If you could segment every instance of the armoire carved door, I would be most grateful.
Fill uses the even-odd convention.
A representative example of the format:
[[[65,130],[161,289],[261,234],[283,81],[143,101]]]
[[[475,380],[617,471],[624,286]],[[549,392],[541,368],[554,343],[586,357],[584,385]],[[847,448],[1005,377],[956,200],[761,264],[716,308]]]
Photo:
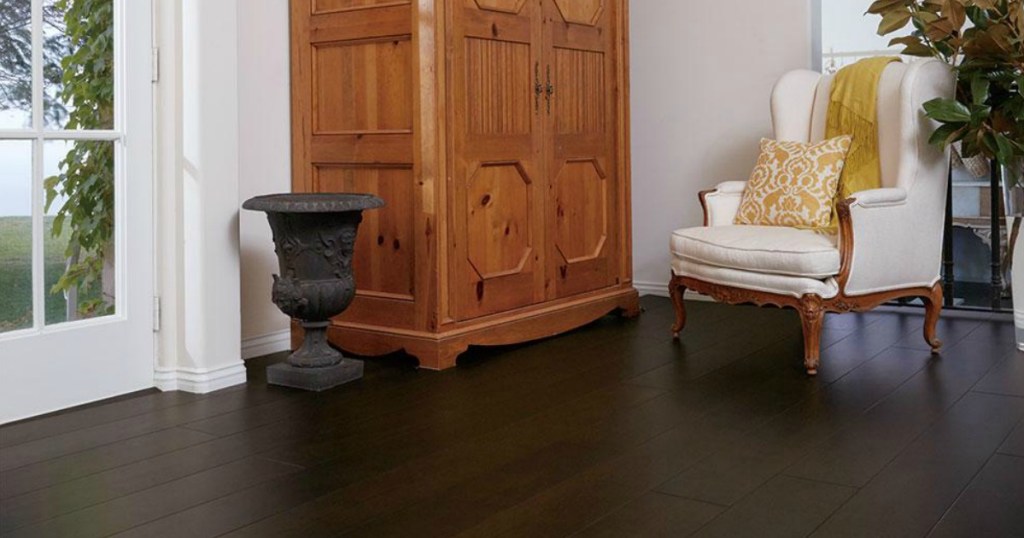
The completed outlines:
[[[542,58],[543,29],[541,3],[523,0],[455,0],[452,15],[451,115],[453,194],[451,202],[453,229],[451,240],[455,278],[452,286],[456,319],[468,319],[538,303],[545,299],[545,169],[543,158],[545,135],[542,96],[535,89]]]
[[[611,271],[619,240],[612,230],[618,207],[615,152],[615,33],[612,28],[612,11],[603,0],[457,0],[452,15],[451,125],[453,176],[453,230],[451,242],[456,277],[453,289],[456,319],[467,319],[612,286],[617,282]]]
[[[547,219],[549,232],[548,274],[553,298],[559,298],[616,285],[614,261],[620,241],[613,231],[619,208],[615,136],[616,94],[614,55],[615,41],[610,7],[602,0],[547,0],[544,5],[548,22],[545,40],[546,62],[551,71],[551,112],[548,117],[548,142],[545,146],[549,187]]]

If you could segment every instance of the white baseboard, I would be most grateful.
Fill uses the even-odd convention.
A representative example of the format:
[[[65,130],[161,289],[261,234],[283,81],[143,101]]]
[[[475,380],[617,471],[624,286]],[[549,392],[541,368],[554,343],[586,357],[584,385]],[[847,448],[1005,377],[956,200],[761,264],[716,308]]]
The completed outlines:
[[[290,351],[291,347],[291,335],[289,329],[253,338],[243,339],[241,346],[241,355],[243,360],[247,360],[285,351]]]
[[[643,282],[633,281],[634,288],[638,290],[641,296],[646,296],[669,297],[668,282]],[[684,299],[693,301],[716,302],[711,298],[691,291],[687,291]]]
[[[648,296],[669,297],[667,281],[666,283],[654,282],[644,282],[634,281],[633,285],[635,289],[637,289],[641,296]]]
[[[183,368],[179,369],[156,369],[154,376],[155,387],[162,391],[179,391],[198,394],[204,394],[246,383],[246,370],[244,364],[239,363],[232,365],[212,370]]]

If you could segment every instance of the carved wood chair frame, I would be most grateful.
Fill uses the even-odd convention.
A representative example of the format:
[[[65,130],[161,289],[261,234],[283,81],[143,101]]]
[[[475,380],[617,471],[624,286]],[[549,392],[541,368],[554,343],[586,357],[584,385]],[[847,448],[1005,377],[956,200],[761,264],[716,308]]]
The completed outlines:
[[[673,272],[669,289],[675,310],[676,320],[672,328],[674,337],[678,339],[686,323],[685,293],[688,289],[711,297],[726,304],[751,304],[759,306],[771,306],[796,309],[801,317],[804,346],[804,365],[809,375],[817,375],[820,362],[820,338],[825,314],[868,311],[893,300],[904,298],[922,298],[926,309],[924,328],[924,338],[934,353],[938,353],[942,345],[936,334],[937,323],[943,306],[943,290],[940,282],[936,282],[932,287],[917,287],[891,290],[863,295],[850,296],[846,294],[846,285],[849,279],[852,266],[854,241],[851,207],[857,197],[852,197],[838,203],[840,269],[836,277],[840,290],[835,297],[826,299],[816,294],[809,294],[799,297],[760,291],[707,282],[695,278],[678,276]],[[706,197],[716,190],[700,192],[700,200],[704,213],[704,226],[709,226],[709,216]]]

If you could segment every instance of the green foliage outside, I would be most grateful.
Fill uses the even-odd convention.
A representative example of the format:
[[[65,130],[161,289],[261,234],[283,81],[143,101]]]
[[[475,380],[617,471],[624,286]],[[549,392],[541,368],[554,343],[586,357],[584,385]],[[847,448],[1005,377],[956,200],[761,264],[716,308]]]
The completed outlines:
[[[868,12],[882,16],[878,34],[887,35],[913,24],[914,32],[909,36],[893,39],[890,44],[904,46],[903,54],[939,58],[953,66],[958,77],[955,99],[937,99],[924,104],[927,115],[941,124],[932,137],[932,143],[944,146],[961,142],[963,157],[984,156],[1006,166],[1013,166],[1024,157],[1024,0],[877,0],[869,7]]]
[[[0,333],[32,327],[32,300],[31,217],[0,217],[0,302]],[[53,218],[47,218],[45,223],[44,260],[45,285],[48,290],[55,285],[64,272],[66,261],[63,255],[67,245],[67,233],[59,236],[51,234]],[[45,319],[49,325],[66,321],[66,302],[63,293],[47,293],[45,307]]]
[[[73,145],[60,163],[60,173],[45,180],[46,210],[56,209],[56,216],[48,221],[47,240],[60,240],[52,244],[71,263],[60,262],[60,272],[51,271],[51,249],[47,249],[46,283],[52,295],[63,298],[65,292],[78,289],[78,316],[86,317],[112,313],[112,297],[103,297],[104,257],[111,249],[114,225],[114,144],[106,141],[80,141]],[[85,130],[112,129],[114,125],[114,67],[113,0],[54,0],[43,3],[44,38],[43,43],[44,106],[43,119],[47,127]],[[32,101],[31,0],[3,0],[0,4],[0,107],[15,110],[30,110]],[[16,264],[18,260],[5,258],[14,244],[31,236],[31,227],[20,240],[9,235],[19,228],[8,221],[0,239],[0,258],[5,265]],[[0,278],[14,283],[31,279],[31,271],[24,275],[21,269],[17,278],[0,273]],[[0,298],[0,319],[5,319],[4,303],[11,301]],[[57,301],[47,301],[47,311]],[[0,267],[2,273],[11,268]]]
[[[53,222],[53,234],[59,236],[67,230],[70,237],[65,255],[71,262],[63,276],[54,287],[54,291],[67,291],[77,287],[80,294],[78,310],[84,316],[102,315],[114,312],[112,298],[102,297],[104,254],[110,250],[114,227],[114,144],[106,141],[79,141],[71,148],[61,162],[61,173],[45,180],[47,211],[60,196],[64,199]],[[61,97],[71,107],[65,128],[86,130],[111,129],[114,123],[114,68],[113,2],[109,0],[58,0],[54,6],[64,14],[65,34],[68,41],[68,53],[61,61],[63,87]],[[95,296],[89,300],[83,300],[82,296]]]

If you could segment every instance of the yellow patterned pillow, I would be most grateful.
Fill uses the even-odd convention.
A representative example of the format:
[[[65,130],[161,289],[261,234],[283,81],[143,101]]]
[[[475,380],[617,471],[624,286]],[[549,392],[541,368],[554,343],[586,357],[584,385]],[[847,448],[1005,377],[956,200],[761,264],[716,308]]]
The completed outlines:
[[[760,157],[744,192],[734,223],[742,225],[760,225],[820,229],[827,228],[831,222],[835,198],[838,191],[840,178],[852,140],[851,136],[841,136],[813,144],[762,139]]]

